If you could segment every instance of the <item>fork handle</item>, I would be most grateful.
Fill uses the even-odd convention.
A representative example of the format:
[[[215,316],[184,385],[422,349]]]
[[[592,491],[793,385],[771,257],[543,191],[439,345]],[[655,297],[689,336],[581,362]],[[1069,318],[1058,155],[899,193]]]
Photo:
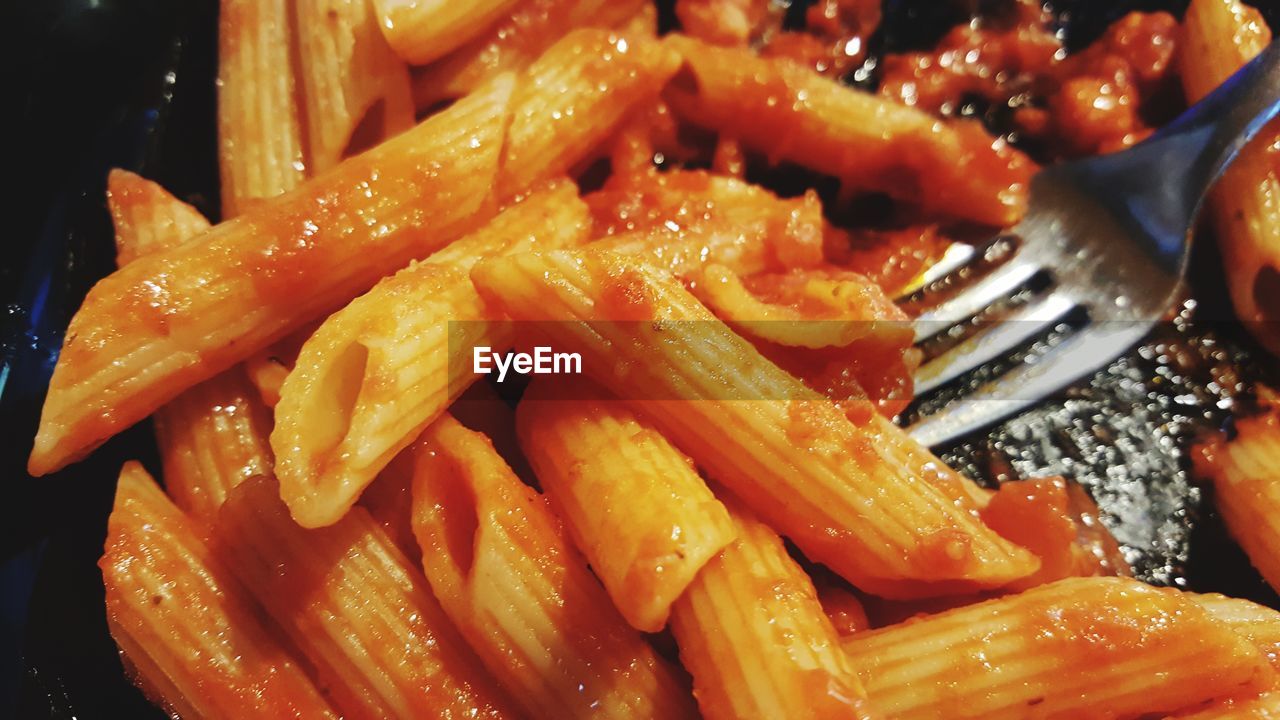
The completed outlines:
[[[1167,242],[1169,257],[1180,257],[1181,246],[1206,194],[1249,141],[1280,112],[1280,40],[1276,40],[1204,98],[1145,141],[1128,150],[1090,161],[1089,182],[1118,191],[1109,196],[1114,200],[1123,199],[1131,216],[1142,225],[1150,237]]]
[[[1188,152],[1192,159],[1193,176],[1207,190],[1222,174],[1245,145],[1272,119],[1280,112],[1280,40],[1270,43],[1260,54],[1239,69],[1218,87],[1159,131],[1149,139],[1149,143]]]

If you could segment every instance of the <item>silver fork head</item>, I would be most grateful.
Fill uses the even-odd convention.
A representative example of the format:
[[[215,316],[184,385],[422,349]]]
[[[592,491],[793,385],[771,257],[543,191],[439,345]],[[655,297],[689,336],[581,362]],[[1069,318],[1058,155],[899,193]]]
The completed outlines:
[[[1143,337],[1164,314],[1178,293],[1187,262],[1189,228],[1206,192],[1252,137],[1280,113],[1280,42],[1274,42],[1219,87],[1148,140],[1126,151],[1044,169],[1032,179],[1029,215],[1012,231],[1020,240],[1008,261],[968,290],[924,312],[918,320],[917,340],[923,340],[991,305],[1037,275],[1048,277],[1046,292],[999,325],[982,328],[974,339],[923,364],[917,376],[922,391],[935,389],[1032,338],[1074,311],[1086,315],[1083,327],[1044,354],[1033,355],[1002,376],[909,427],[911,434],[929,446],[941,445],[1019,411],[1106,365]]]
[[[962,342],[931,358],[916,371],[916,395],[925,395],[1042,336],[1071,317],[1081,319],[1066,338],[1044,353],[1031,355],[1003,375],[909,426],[909,433],[928,446],[942,445],[1020,411],[1107,365],[1144,336],[1165,313],[1177,296],[1189,250],[1185,228],[1175,244],[1168,238],[1153,238],[1135,217],[1133,208],[1105,199],[1088,162],[1047,168],[1032,179],[1030,213],[1010,233],[1014,247],[1003,262],[958,294],[924,310],[916,319],[916,342],[923,342],[1015,294],[1035,278],[1042,284],[1024,304],[996,320],[975,322],[976,330]],[[920,295],[927,300],[931,289],[926,287]]]

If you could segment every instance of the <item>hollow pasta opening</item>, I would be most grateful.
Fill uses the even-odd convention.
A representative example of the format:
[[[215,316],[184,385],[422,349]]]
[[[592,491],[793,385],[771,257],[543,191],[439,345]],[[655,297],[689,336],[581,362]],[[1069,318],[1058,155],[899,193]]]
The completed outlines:
[[[463,473],[450,472],[441,474],[428,480],[433,485],[441,534],[446,549],[461,576],[468,576],[474,563],[475,549],[479,528],[478,506],[474,490]]]
[[[313,412],[309,414],[314,420],[311,430],[312,441],[320,452],[329,452],[336,448],[349,431],[368,362],[368,348],[358,343],[352,343],[338,354],[337,358],[317,384],[322,391],[314,393],[311,398]]]

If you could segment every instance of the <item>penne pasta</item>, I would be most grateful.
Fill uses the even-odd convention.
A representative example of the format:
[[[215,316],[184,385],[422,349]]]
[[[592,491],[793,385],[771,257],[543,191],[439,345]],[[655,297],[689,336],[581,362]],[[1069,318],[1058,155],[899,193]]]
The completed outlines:
[[[1274,354],[1280,355],[1280,224],[1280,174],[1274,162],[1276,146],[1280,141],[1280,124],[1273,123],[1247,146],[1210,192],[1209,205],[1227,279],[1225,283],[1236,312],[1260,343]],[[1270,44],[1273,35],[1257,9],[1236,0],[1195,0],[1189,5],[1183,27],[1181,74],[1183,88],[1189,104],[1200,100]]]
[[[679,57],[663,44],[643,38],[628,37],[598,29],[581,29],[570,32],[526,69],[512,99],[512,119],[504,150],[499,196],[509,196],[545,177],[566,173],[611,135],[618,123],[643,103],[654,100],[679,67]]]
[[[383,34],[396,53],[407,62],[422,65],[438,59],[483,32],[516,4],[519,0],[473,0],[469,2],[451,2],[447,0],[373,0]]]
[[[279,402],[280,388],[296,363],[297,358],[302,346],[319,326],[319,322],[305,323],[299,330],[246,359],[244,365],[250,380],[257,389],[263,403],[273,409]]]
[[[843,641],[844,649],[862,677],[875,709],[892,718],[963,718],[1088,717],[1131,718],[1156,716],[1212,699],[1249,691],[1268,681],[1273,672],[1256,648],[1201,608],[1189,595],[1120,578],[1066,579],[1021,593],[850,636]]]
[[[297,39],[294,31],[293,4],[290,0],[221,0],[218,33],[218,148],[223,218],[235,217],[261,199],[274,197],[301,184],[306,176],[298,86],[292,54]]]
[[[298,35],[299,68],[304,103],[302,111],[307,123],[308,159],[312,173],[323,172],[336,165],[345,157],[356,154],[413,126],[414,112],[408,69],[390,48],[379,27],[372,0],[294,0]]]
[[[980,487],[894,423],[909,408],[924,354],[911,323],[932,264],[966,263],[953,241],[1023,222],[1035,165],[1020,147],[1051,163],[1132,144],[1161,129],[1172,83],[1197,101],[1267,47],[1272,34],[1249,0],[1190,0],[1181,31],[1173,12],[1128,12],[1085,49],[1056,33],[1052,9],[1033,0],[984,3],[930,47],[892,48],[893,13],[875,0],[218,0],[217,135],[222,223],[135,174],[115,169],[106,179],[119,268],[92,288],[66,330],[27,467],[33,476],[58,471],[140,420],[153,419],[164,488],[135,461],[121,468],[101,561],[107,624],[129,678],[172,718],[890,720],[1280,718],[1280,611],[1249,600],[1151,587],[1130,578],[1124,554],[1086,488],[1056,476]],[[1280,185],[1280,124],[1267,128],[1210,196],[1233,306],[1260,343],[1280,355]],[[1199,439],[1191,458],[1226,526],[1270,584],[1280,581],[1280,395],[1258,383],[1219,436]],[[970,261],[988,267],[1008,248],[1000,243]]]
[[[86,453],[184,389],[260,351],[305,323],[369,288],[382,275],[443,246],[490,215],[497,199],[509,198],[583,160],[613,122],[658,93],[673,56],[653,43],[629,42],[607,33],[582,31],[547,52],[573,67],[536,65],[518,85],[544,85],[522,93],[511,112],[513,78],[504,76],[418,127],[205,234],[200,240],[132,264],[98,283],[72,321],[50,388],[28,469],[35,475],[50,473]],[[593,81],[565,94],[553,93],[557,77],[587,77]],[[559,121],[567,113],[577,119]]]
[[[1196,474],[1212,481],[1216,507],[1232,536],[1246,552],[1250,561],[1272,587],[1280,587],[1280,464],[1280,412],[1267,397],[1261,411],[1254,415],[1235,417],[1233,437],[1216,436],[1197,447],[1193,455],[1193,466]]]
[[[475,378],[468,349],[475,347],[505,348],[513,342],[508,327],[491,314],[473,287],[467,271],[480,258],[544,247],[551,249],[582,243],[589,236],[590,218],[571,181],[558,181],[498,215],[491,223],[422,262],[407,267],[327,319],[303,346],[294,368],[282,385],[271,441],[282,495],[295,519],[305,527],[325,526],[339,519],[383,468],[455,400]]]
[[[177,505],[194,517],[207,521],[212,519],[232,488],[251,477],[272,473],[273,459],[268,439],[271,428],[270,414],[241,368],[236,367],[183,393],[156,411],[153,418],[162,461],[166,489]]]
[[[517,424],[522,446],[545,493],[559,511],[573,537],[624,618],[636,629],[658,633],[665,625],[673,602],[681,595],[700,569],[734,539],[735,530],[727,512],[711,493],[689,459],[673,447],[655,428],[598,387],[576,381],[556,383],[536,381],[527,389],[517,409]]]
[[[421,553],[412,530],[411,486],[414,462],[412,454],[406,451],[397,455],[369,486],[360,498],[360,504],[406,557],[416,566],[421,562]]]
[[[515,320],[536,321],[529,326],[558,349],[581,353],[583,372],[641,410],[713,479],[727,486],[767,522],[796,543],[812,559],[826,564],[863,590],[886,595],[950,594],[966,589],[998,586],[1035,572],[1039,563],[1029,552],[1003,540],[927,481],[928,475],[942,473],[943,463],[879,415],[858,426],[826,400],[763,358],[752,346],[720,323],[672,278],[615,254],[560,251],[491,260],[477,265],[471,275],[478,289]]]
[[[647,262],[666,269],[687,282],[696,279],[708,263],[719,263],[743,275],[819,266],[823,261],[823,220],[821,203],[813,192],[796,199],[782,199],[763,188],[732,178],[715,176],[703,171],[675,170],[612,182],[586,198],[606,237],[596,241],[594,248],[642,258]]]
[[[262,199],[273,198],[301,184],[308,176],[301,109],[304,104],[303,81],[298,78],[301,41],[297,34],[296,0],[223,0],[220,14],[218,94],[219,155],[223,219],[231,219]],[[277,365],[266,359],[272,355],[257,354],[245,360],[248,379],[260,388],[261,403],[274,408],[274,390],[282,380]],[[315,39],[315,29],[307,27],[306,38]]]
[[[1268,607],[1249,601],[1213,593],[1189,596],[1216,619],[1225,624],[1257,648],[1276,670],[1280,670],[1280,612]]]
[[[772,19],[781,26],[779,15],[785,11],[785,7],[781,7],[768,0],[678,0],[675,4],[675,13],[683,32],[690,36],[719,45],[747,47],[751,42],[761,40]],[[834,5],[827,13],[839,12]]]
[[[613,3],[618,6],[615,12],[622,13],[629,9],[633,12],[627,17],[620,14],[616,20],[608,13],[601,13],[596,21],[613,23],[609,27],[615,27],[624,34],[652,38],[658,37],[660,29],[659,14],[657,3],[642,3],[638,7],[633,3],[625,1]]]
[[[857,273],[829,269],[795,270],[788,273],[763,273],[744,278],[728,267],[713,262],[704,268],[694,288],[695,294],[715,314],[745,336],[786,347],[816,350],[831,348],[847,349],[856,342],[877,345],[910,345],[912,333],[908,318],[877,285]]]
[[[730,501],[737,539],[704,567],[674,606],[670,624],[680,649],[681,660],[694,677],[694,689],[703,717],[712,720],[829,720],[873,717],[863,687],[839,645],[836,630],[823,611],[811,580],[787,553],[780,538],[773,531]]]
[[[1174,717],[1184,720],[1280,720],[1280,692],[1273,691],[1256,695],[1251,697],[1233,698],[1212,703],[1202,710],[1178,714]]]
[[[104,554],[100,562],[105,587],[108,626],[135,681],[151,699],[177,718],[337,718],[327,700],[260,620],[257,606],[206,546],[196,525],[173,505],[138,462],[129,462],[122,468],[108,525]]]
[[[422,577],[363,509],[354,509],[338,524],[318,530],[303,530],[290,519],[273,480],[260,476],[237,487],[220,511],[214,527],[218,550],[272,618],[317,669],[344,715],[360,717],[446,717],[491,718],[515,717],[503,695],[492,684],[451,625]]]
[[[182,393],[155,412],[154,421],[167,490],[177,505],[195,518],[209,520],[223,501],[230,488],[251,476],[271,473],[273,462],[268,440],[272,420],[240,368],[233,368]],[[173,197],[156,184],[126,171],[113,170],[108,177],[108,206],[115,224],[118,262],[127,263],[140,256],[168,250],[209,229],[209,224],[195,209]]]
[[[96,284],[71,322],[49,389],[29,467],[34,475],[47,474],[84,455],[110,436],[130,426],[185,389],[214,376],[372,286],[384,274],[445,245],[487,215],[489,193],[496,175],[513,80],[506,77],[411,131],[242,215],[179,247],[138,259]]]
[[[107,205],[114,227],[118,267],[123,267],[139,257],[171,248],[208,230],[210,226],[208,221],[197,209],[173,196],[158,184],[126,170],[113,169],[108,173],[107,188]]]
[[[671,670],[636,631],[626,625],[575,550],[543,497],[519,481],[482,434],[469,431],[447,414],[429,427],[413,450],[417,462],[413,482],[413,528],[421,546],[425,572],[443,607],[494,675],[503,681],[531,718],[696,718],[691,698]]]
[[[509,16],[497,22],[446,57],[415,72],[413,80],[414,102],[419,111],[426,111],[444,102],[465,96],[502,72],[523,70],[568,32],[578,27],[621,28],[650,4],[643,0],[519,0]]]
[[[787,160],[839,178],[847,189],[878,191],[947,215],[1001,227],[1015,223],[1026,210],[1028,184],[1034,165],[1021,153],[985,134],[980,124],[965,122],[944,123],[921,111],[838,84],[799,65],[760,58],[747,49],[715,47],[687,37],[672,35],[663,40],[682,55],[686,64],[666,95],[676,111],[691,121],[730,136],[775,162]]]
[[[279,401],[280,390],[291,369],[291,364],[287,365],[274,346],[245,360],[245,369],[251,382],[257,391],[260,399],[267,407],[274,408]]]
[[[800,198],[782,200],[762,188],[731,178],[712,176],[702,171],[674,171],[615,175],[608,185],[588,198],[611,236],[597,242],[595,248],[637,256],[673,272],[719,317],[744,332],[767,357],[838,403],[862,406],[870,398],[887,417],[899,413],[911,400],[912,374],[919,360],[908,318],[876,285],[862,275],[830,267],[826,247],[845,245],[849,240],[836,230],[828,233],[817,194],[811,191]]]
[[[619,126],[607,143],[606,149],[596,161],[600,165],[607,163],[608,177],[599,193],[607,196],[606,188],[622,186],[636,194],[662,187],[667,179],[659,170],[658,164],[683,176],[684,171],[677,170],[679,165],[696,163],[699,156],[699,149],[681,140],[681,129],[668,105],[661,100],[638,113],[633,114]]]
[[[753,343],[764,356],[817,392],[828,398],[857,422],[869,412],[877,412],[887,418],[895,417],[909,406],[913,397],[915,372],[923,355],[913,344],[914,338],[909,321],[898,322],[887,318],[867,322],[874,328],[847,346],[811,349],[785,345],[751,337]],[[839,328],[842,322],[806,321],[794,329],[769,328],[780,338],[829,334],[825,328]],[[806,273],[795,273],[801,278]]]

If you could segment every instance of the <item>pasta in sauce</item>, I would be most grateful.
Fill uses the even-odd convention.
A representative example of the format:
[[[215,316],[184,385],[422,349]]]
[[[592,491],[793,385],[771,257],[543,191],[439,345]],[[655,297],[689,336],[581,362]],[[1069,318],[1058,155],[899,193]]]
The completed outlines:
[[[1186,17],[1131,12],[1088,46],[1069,53],[1040,2],[1019,0],[949,31],[932,49],[875,55],[870,42],[883,20],[878,0],[822,0],[789,11],[770,0],[677,0],[674,30],[658,33],[659,7],[641,0],[489,0],[474,2],[222,0],[218,123],[225,218],[214,224],[149,180],[117,170],[109,186],[121,268],[96,286],[72,321],[49,391],[29,468],[43,475],[73,462],[137,421],[155,416],[164,464],[163,489],[134,462],[121,471],[102,564],[110,629],[137,684],[164,710],[179,717],[807,718],[1264,717],[1277,706],[1280,612],[1244,601],[1137,583],[1086,491],[1066,478],[1032,478],[983,489],[891,422],[912,401],[912,377],[922,358],[903,296],[957,239],[1014,225],[1026,210],[1029,179],[1041,164],[1120,150],[1150,136],[1188,97],[1198,99],[1270,40],[1264,23],[1236,0],[1193,0]],[[1280,582],[1280,416],[1265,390],[1254,413],[1199,448],[1195,470],[1211,480],[1228,526],[1270,583]],[[1269,147],[1252,148],[1213,201],[1231,271],[1253,290],[1232,300],[1266,343],[1276,265],[1275,167]],[[466,363],[481,348],[516,360],[550,350],[579,359],[583,377],[538,378],[515,389]]]

